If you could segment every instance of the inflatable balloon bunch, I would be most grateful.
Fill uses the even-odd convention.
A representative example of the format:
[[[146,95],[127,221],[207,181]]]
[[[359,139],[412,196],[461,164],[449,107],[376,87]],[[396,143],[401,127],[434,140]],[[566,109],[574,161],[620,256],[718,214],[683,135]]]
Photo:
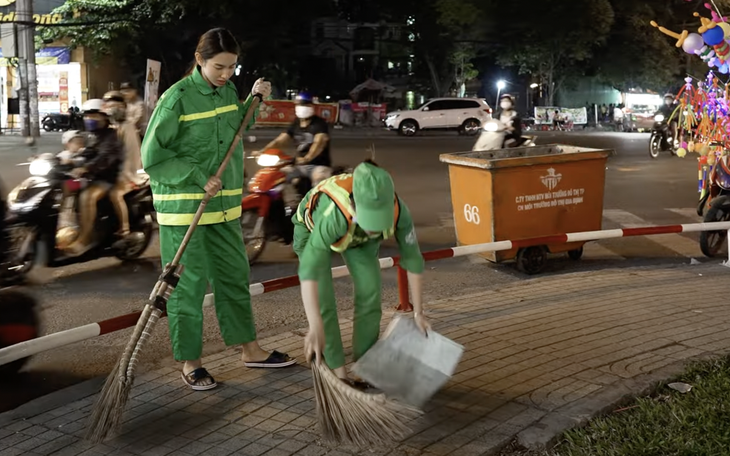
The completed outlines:
[[[655,21],[651,21],[651,25],[667,35],[677,39],[676,47],[681,47],[686,53],[697,55],[712,68],[716,68],[721,73],[726,74],[730,72],[730,24],[725,17],[721,17],[707,2],[704,6],[712,12],[712,19],[701,17],[699,13],[694,13],[694,16],[700,18],[701,24],[697,33],[691,33],[685,30],[680,33],[676,33],[658,25]]]

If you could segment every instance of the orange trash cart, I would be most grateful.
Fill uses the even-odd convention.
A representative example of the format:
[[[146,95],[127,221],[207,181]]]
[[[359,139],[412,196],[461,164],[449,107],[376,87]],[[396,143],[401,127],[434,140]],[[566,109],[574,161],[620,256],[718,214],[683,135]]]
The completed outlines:
[[[440,161],[448,164],[456,235],[459,245],[466,245],[558,235],[566,233],[601,230],[602,222],[606,161],[614,151],[553,144],[532,147],[444,154],[440,155]],[[518,269],[529,274],[539,273],[545,267],[548,253],[568,252],[570,258],[577,260],[581,258],[585,241],[479,254],[494,263],[516,259]]]

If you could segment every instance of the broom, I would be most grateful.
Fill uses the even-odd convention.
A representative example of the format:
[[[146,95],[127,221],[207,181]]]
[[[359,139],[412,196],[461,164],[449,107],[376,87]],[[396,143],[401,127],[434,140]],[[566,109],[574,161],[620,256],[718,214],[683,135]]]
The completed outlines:
[[[114,370],[109,375],[92,411],[85,438],[93,443],[100,443],[113,431],[119,427],[133,385],[135,373],[141,352],[166,307],[169,298],[177,285],[185,267],[179,263],[211,197],[206,193],[172,262],[165,266],[150,296],[150,302],[145,307],[126,347]],[[256,94],[248,111],[226,155],[215,176],[221,177],[253,116],[262,98],[260,94]]]
[[[412,431],[405,423],[419,415],[421,410],[387,399],[384,394],[369,394],[351,387],[334,374],[323,362],[319,363],[310,361],[314,386],[318,424],[323,437],[328,440],[338,443],[352,444],[361,448],[372,447],[400,441]]]

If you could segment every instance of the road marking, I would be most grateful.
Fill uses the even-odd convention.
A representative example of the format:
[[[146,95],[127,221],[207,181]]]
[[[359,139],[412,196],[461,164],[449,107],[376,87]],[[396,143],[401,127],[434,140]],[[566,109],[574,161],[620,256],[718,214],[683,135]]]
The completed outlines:
[[[654,235],[647,238],[656,243],[685,257],[694,257],[702,255],[698,242],[678,234],[666,234],[662,235]],[[609,220],[620,225],[623,228],[634,228],[655,225],[629,212],[618,209],[609,209],[603,211],[603,216]]]
[[[700,216],[697,213],[697,208],[670,208],[666,210],[679,215],[683,217],[693,220],[693,223],[699,223]]]

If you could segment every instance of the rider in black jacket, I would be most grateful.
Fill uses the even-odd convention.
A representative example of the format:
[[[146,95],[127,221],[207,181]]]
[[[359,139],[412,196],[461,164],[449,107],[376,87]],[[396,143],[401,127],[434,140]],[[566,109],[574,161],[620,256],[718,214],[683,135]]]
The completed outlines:
[[[66,252],[71,255],[78,256],[88,251],[91,247],[91,237],[96,219],[96,210],[98,202],[107,195],[110,190],[116,183],[124,158],[124,150],[115,130],[111,128],[108,116],[103,110],[103,101],[99,99],[92,99],[83,104],[85,129],[90,133],[87,146],[80,155],[83,163],[82,167],[76,169],[73,173],[76,177],[85,178],[90,182],[88,186],[80,195],[80,232],[77,240],[67,247]]]
[[[675,112],[678,105],[674,101],[674,94],[668,93],[664,95],[663,104],[659,109],[655,115],[660,114],[664,116],[663,122],[667,122],[669,127],[671,139],[670,143],[671,143],[673,147],[676,145],[678,130],[678,121],[679,115]]]

